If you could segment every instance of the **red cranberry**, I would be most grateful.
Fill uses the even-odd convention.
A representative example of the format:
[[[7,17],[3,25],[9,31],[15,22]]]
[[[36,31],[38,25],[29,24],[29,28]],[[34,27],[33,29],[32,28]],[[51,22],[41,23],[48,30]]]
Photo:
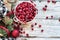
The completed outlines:
[[[44,8],[43,7],[43,11],[46,11],[48,9]]]
[[[21,30],[19,33],[22,34]]]
[[[55,4],[56,2],[57,1],[53,1],[51,2]]]
[[[53,19],[53,16],[50,17]]]
[[[47,8],[47,5],[44,6]]]
[[[40,28],[43,26],[39,25],[39,29]]]
[[[33,23],[31,26],[32,27],[34,27]]]
[[[35,28],[31,28],[32,32],[34,29]]]
[[[48,3],[50,3],[50,0],[47,0]]]
[[[37,23],[34,24],[37,25]]]
[[[20,31],[23,31],[23,29],[24,28],[20,27]]]
[[[26,34],[26,37],[29,37],[29,34]]]
[[[20,28],[21,32],[23,29],[24,28]]]
[[[25,31],[23,31],[23,34],[25,34]]]
[[[44,32],[43,28],[41,31],[42,32]]]
[[[48,16],[45,18],[48,19]]]

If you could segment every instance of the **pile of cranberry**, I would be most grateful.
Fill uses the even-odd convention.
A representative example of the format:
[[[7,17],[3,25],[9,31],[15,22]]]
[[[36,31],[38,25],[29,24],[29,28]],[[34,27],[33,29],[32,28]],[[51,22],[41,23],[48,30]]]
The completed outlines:
[[[23,3],[18,4],[15,11],[15,15],[19,20],[23,22],[27,22],[32,21],[35,16],[37,12],[37,10],[34,5],[28,2],[21,2]]]

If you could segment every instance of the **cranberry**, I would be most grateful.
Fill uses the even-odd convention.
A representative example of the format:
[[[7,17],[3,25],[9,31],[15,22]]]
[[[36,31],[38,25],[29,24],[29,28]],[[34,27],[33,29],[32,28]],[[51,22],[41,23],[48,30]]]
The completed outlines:
[[[44,7],[43,10],[44,11],[48,10]]]
[[[51,2],[55,4],[56,2],[57,1],[53,1]]]
[[[23,2],[19,4],[18,5],[16,8],[15,14],[18,19],[23,22],[28,22],[33,20],[37,12],[37,8],[36,10],[35,6],[28,2]]]
[[[24,28],[20,28],[21,32],[23,29]]]
[[[20,31],[23,31],[23,27],[20,26]]]
[[[50,0],[47,0],[48,3],[50,3]]]
[[[29,37],[29,34],[26,34],[26,37]]]
[[[32,32],[34,29],[35,28],[31,28]]]
[[[41,25],[39,25],[39,28],[41,28]]]
[[[23,34],[25,34],[25,31],[23,31]]]
[[[37,25],[37,23],[34,24]]]
[[[21,30],[20,33],[21,34],[22,34]]]
[[[48,19],[48,16],[45,18]]]
[[[50,17],[53,19],[53,16]]]
[[[33,23],[31,26],[32,27],[34,27]]]
[[[44,6],[47,8],[47,5]]]
[[[44,32],[43,28],[41,31],[42,32]]]

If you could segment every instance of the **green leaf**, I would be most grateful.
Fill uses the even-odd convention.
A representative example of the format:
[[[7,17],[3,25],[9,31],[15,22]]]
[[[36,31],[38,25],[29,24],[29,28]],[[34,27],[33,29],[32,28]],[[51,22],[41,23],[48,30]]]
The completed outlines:
[[[13,27],[11,26],[7,26],[7,29],[10,31],[14,30],[13,29]]]
[[[2,29],[0,29],[0,34],[4,35],[2,36],[4,37],[8,36],[7,35],[6,31]]]

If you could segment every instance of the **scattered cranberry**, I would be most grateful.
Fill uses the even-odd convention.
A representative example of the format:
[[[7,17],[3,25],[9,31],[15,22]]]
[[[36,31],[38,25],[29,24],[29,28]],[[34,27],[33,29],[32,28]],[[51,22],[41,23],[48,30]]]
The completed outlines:
[[[43,26],[39,25],[39,29],[40,28]]]
[[[15,14],[18,19],[23,22],[27,22],[32,21],[37,13],[37,8],[36,10],[35,6],[28,2],[23,2],[19,4],[18,5],[16,8]]]
[[[26,37],[29,37],[29,34],[26,34]]]
[[[51,19],[53,19],[53,16],[51,16]]]
[[[32,27],[34,27],[33,23],[31,26]]]
[[[34,24],[37,25],[37,23]]]
[[[47,0],[48,3],[50,3],[50,0]]]
[[[25,34],[25,31],[23,31],[23,34]]]
[[[57,1],[53,1],[51,2],[55,4],[56,2]]]
[[[35,28],[31,28],[32,32],[34,29]]]
[[[48,10],[44,7],[43,10],[44,11]]]
[[[20,31],[19,33],[21,34],[24,33]]]
[[[23,31],[23,28],[20,28],[21,31]]]
[[[47,8],[47,5],[44,6]]]
[[[48,16],[45,18],[48,19]]]
[[[41,31],[42,32],[44,32],[43,28]]]
[[[21,25],[21,23],[18,24]]]

